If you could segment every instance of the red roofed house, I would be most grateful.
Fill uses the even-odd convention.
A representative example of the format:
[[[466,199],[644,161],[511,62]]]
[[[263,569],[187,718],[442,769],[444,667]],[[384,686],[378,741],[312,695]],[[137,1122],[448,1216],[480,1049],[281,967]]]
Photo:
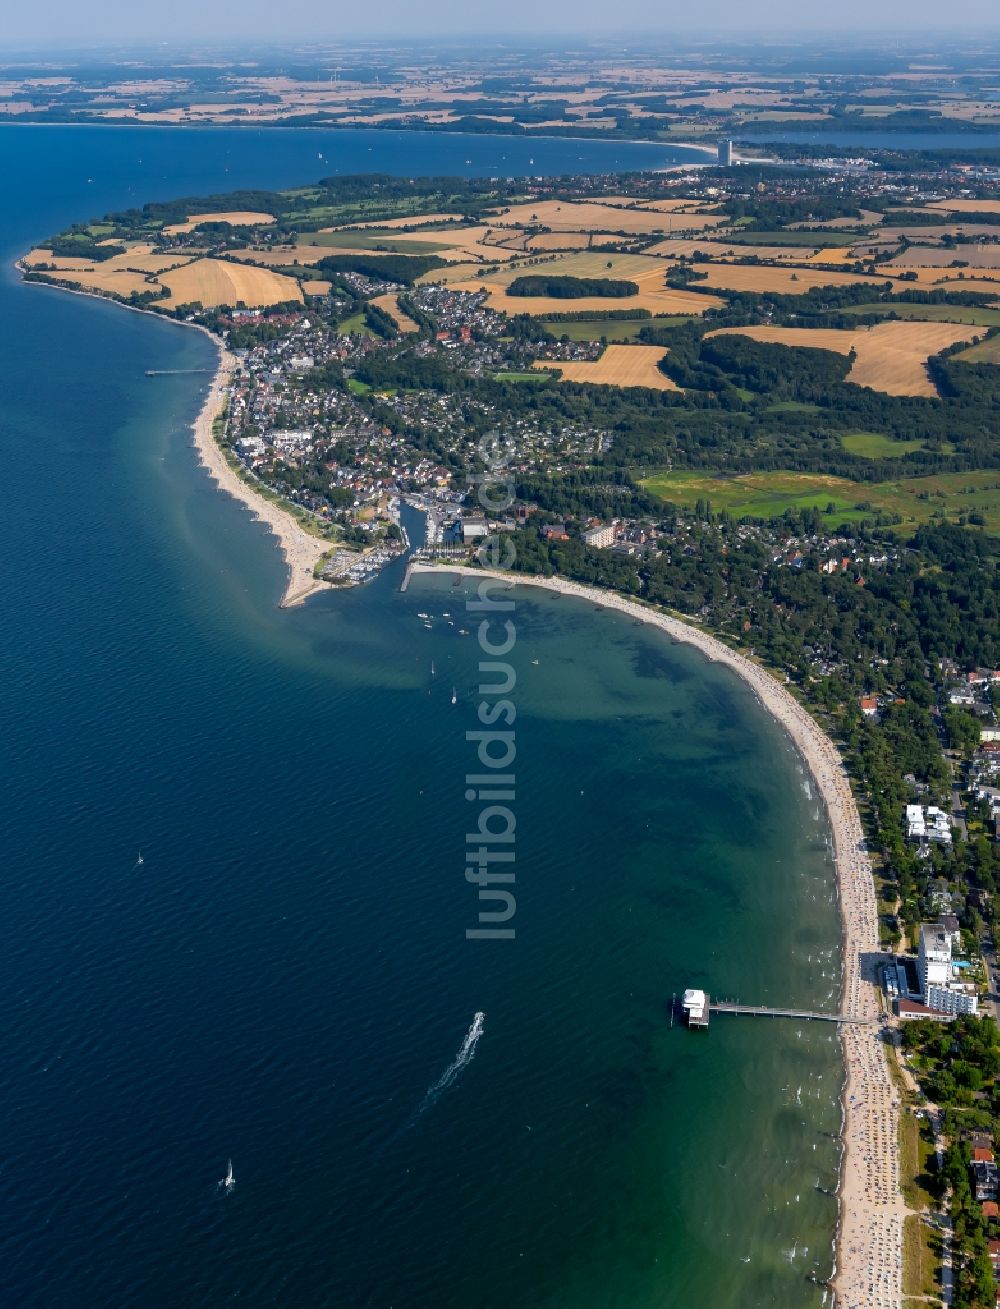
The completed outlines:
[[[1000,1240],[992,1239],[988,1242],[989,1255],[993,1269],[994,1278],[1000,1280]]]

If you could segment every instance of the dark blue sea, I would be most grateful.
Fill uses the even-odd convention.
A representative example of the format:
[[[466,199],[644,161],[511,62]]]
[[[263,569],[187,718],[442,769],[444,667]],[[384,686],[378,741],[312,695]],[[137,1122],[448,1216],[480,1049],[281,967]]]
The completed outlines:
[[[5,127],[0,130],[0,562],[0,1304],[5,1309],[164,1309],[229,1303],[290,1309],[802,1309],[821,1306],[831,1263],[841,1071],[833,1029],[716,1017],[707,1037],[670,1027],[670,995],[692,983],[760,1002],[833,1005],[839,976],[838,930],[825,822],[792,748],[733,675],[621,616],[521,589],[515,599],[516,939],[467,941],[478,907],[465,872],[477,712],[478,652],[465,586],[437,576],[400,592],[398,566],[370,587],[278,610],[284,572],[272,538],[199,469],[189,439],[206,376],[143,376],[146,369],[210,369],[212,343],[180,326],[18,280],[13,257],[67,223],[148,199],[301,182],[338,170],[412,174],[605,171],[675,162],[674,151],[617,144],[346,132]],[[232,1159],[235,1187],[218,1186]]]

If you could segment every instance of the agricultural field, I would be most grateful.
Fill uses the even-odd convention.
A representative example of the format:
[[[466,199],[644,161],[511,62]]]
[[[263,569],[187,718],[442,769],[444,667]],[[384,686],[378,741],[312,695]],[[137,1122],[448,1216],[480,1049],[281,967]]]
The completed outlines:
[[[609,255],[592,251],[560,257],[527,268],[522,264],[491,270],[463,264],[434,270],[418,280],[425,282],[445,282],[456,289],[477,291],[482,287],[488,289],[490,308],[513,315],[529,313],[537,317],[571,311],[596,313],[601,311],[647,309],[654,315],[701,315],[707,308],[719,306],[722,302],[714,296],[666,287],[664,266],[660,260],[642,255]],[[595,296],[569,299],[541,296],[510,296],[505,293],[509,283],[526,271],[552,276],[570,276],[580,278],[612,278],[635,282],[639,288],[638,294],[616,298]]]
[[[325,233],[340,230],[345,226],[362,230],[371,228],[394,229],[415,229],[437,224],[453,222],[460,225],[463,221],[463,215],[452,212],[450,213],[412,214],[404,215],[382,221],[364,221],[343,225],[338,229],[333,227],[322,229]]]
[[[51,251],[43,248],[33,250],[24,259],[25,266],[31,268],[47,265],[45,271],[80,285],[85,290],[127,298],[134,293],[157,292],[160,288],[158,273],[179,267],[190,259],[190,255],[174,253],[154,254],[149,243],[136,243],[129,246],[124,253],[98,263],[79,258],[53,256]]]
[[[545,200],[513,206],[491,215],[489,221],[499,227],[544,227],[553,231],[623,233],[634,235],[667,234],[680,231],[698,231],[723,225],[728,221],[725,216],[710,213],[660,212],[649,209],[625,209],[603,203]]]
[[[300,265],[308,266],[317,263],[323,258],[336,253],[358,253],[351,250],[339,251],[335,249],[300,243],[295,245],[277,245],[259,250],[240,248],[228,251],[231,257],[246,263],[278,267]]]
[[[652,319],[606,319],[592,318],[569,321],[541,320],[542,326],[554,336],[561,339],[564,335],[573,341],[582,342],[598,341],[605,337],[610,343],[625,343],[637,340],[639,333],[643,327],[655,322],[658,327],[678,326],[694,319],[690,314]]]
[[[904,252],[896,255],[884,263],[883,267],[888,269],[905,268],[927,268],[954,269],[963,264],[975,269],[996,270],[1000,260],[1000,246],[964,245],[960,247],[912,247]]]
[[[691,258],[695,253],[706,255],[718,261],[744,260],[752,255],[763,261],[796,264],[807,260],[819,250],[815,244],[811,247],[781,246],[755,246],[751,249],[731,242],[724,236],[718,238],[712,235],[700,238],[669,238],[646,247],[643,253],[666,259]],[[836,257],[840,258],[840,251],[836,251]]]
[[[706,273],[706,279],[698,283],[716,290],[762,294],[768,292],[801,296],[815,287],[866,284],[883,287],[891,280],[885,276],[879,277],[838,270],[826,271],[819,268],[781,267],[718,263],[699,265],[698,271]],[[906,289],[905,282],[893,289]]]
[[[933,396],[937,394],[926,368],[927,359],[949,346],[977,335],[975,325],[910,321],[886,321],[854,332],[846,330],[761,326],[720,329],[709,336],[737,333],[759,341],[795,347],[819,348],[845,354],[855,353],[855,360],[846,381],[891,395]]]
[[[668,352],[659,346],[609,344],[597,361],[559,361],[555,363],[539,360],[533,364],[533,369],[546,370],[557,368],[563,381],[625,387],[647,387],[660,390],[679,391],[675,383],[659,370],[658,363]]]
[[[443,240],[432,239],[431,234],[399,232],[386,228],[368,228],[364,230],[345,228],[331,231],[304,234],[300,236],[298,245],[320,247],[324,253],[366,251],[393,253],[440,253],[449,251],[452,247],[446,235]]]
[[[301,301],[303,297],[299,283],[293,279],[264,268],[212,259],[199,259],[163,274],[158,280],[170,290],[170,299],[181,304],[199,301],[206,307],[243,303],[248,307],[259,307],[291,301]]]
[[[842,306],[837,312],[842,314],[863,316],[877,314],[887,317],[894,314],[900,318],[924,321],[966,323],[987,327],[1000,325],[1000,309],[982,308],[976,306],[939,304],[915,304],[904,302],[874,302],[869,304]]]
[[[1000,335],[982,341],[957,354],[954,358],[963,362],[970,363],[1000,365]]]
[[[544,232],[529,236],[523,233],[521,239],[527,252],[538,252],[584,250],[617,243],[621,238],[608,234],[566,231],[568,232]],[[502,244],[506,248],[514,248],[505,240]]]
[[[225,211],[216,213],[201,213],[192,215],[183,223],[173,224],[163,229],[166,235],[184,234],[191,231],[201,223],[224,223],[234,226],[268,225],[275,221],[275,216],[269,213],[250,211]]]
[[[949,213],[1000,213],[1000,199],[951,199],[947,200],[929,202],[926,208],[933,211],[943,210]]]
[[[826,231],[820,241],[815,233],[805,230],[780,229],[768,231],[744,231],[729,234],[726,239],[734,244],[752,246],[769,246],[815,247],[819,245],[830,247],[845,247],[856,243],[857,238],[855,234]]]
[[[1000,527],[1000,473],[996,469],[901,479],[878,483],[864,483],[827,475],[793,472],[764,472],[729,478],[698,471],[675,471],[647,476],[640,483],[650,492],[673,504],[691,508],[700,500],[709,502],[714,511],[725,510],[737,517],[745,516],[766,519],[780,516],[788,509],[816,508],[822,512],[828,528],[843,522],[859,521],[881,512],[897,514],[902,520],[895,530],[904,533],[938,515],[955,522],[973,513],[983,520],[981,525],[994,534]]]
[[[397,327],[401,333],[413,333],[419,330],[417,323],[406,314],[399,306],[397,296],[392,293],[371,298],[371,303],[385,312],[395,321]]]

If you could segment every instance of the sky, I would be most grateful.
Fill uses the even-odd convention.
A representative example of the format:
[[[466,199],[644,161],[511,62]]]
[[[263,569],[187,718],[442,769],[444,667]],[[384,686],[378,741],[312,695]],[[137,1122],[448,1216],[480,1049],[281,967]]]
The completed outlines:
[[[1,46],[172,42],[222,38],[288,40],[389,39],[417,35],[502,35],[511,39],[569,33],[572,39],[589,35],[622,37],[640,33],[702,32],[710,36],[758,31],[802,33],[876,31],[908,35],[920,30],[1000,32],[1000,5],[994,0],[968,0],[944,10],[938,0],[840,0],[831,5],[808,0],[652,0],[504,0],[500,6],[475,0],[379,0],[369,5],[343,0],[174,0],[157,4],[125,0],[33,0],[6,4],[0,34]]]

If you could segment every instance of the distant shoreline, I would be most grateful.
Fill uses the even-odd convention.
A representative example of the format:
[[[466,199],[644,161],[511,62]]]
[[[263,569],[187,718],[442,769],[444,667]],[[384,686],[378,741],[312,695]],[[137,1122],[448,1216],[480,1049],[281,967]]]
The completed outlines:
[[[534,587],[575,597],[625,614],[700,650],[710,661],[726,665],[748,685],[762,707],[785,729],[822,796],[831,830],[842,941],[841,1013],[874,1018],[880,1014],[879,999],[871,973],[873,959],[880,953],[875,887],[860,818],[839,750],[813,717],[767,669],[697,626],[613,592],[566,580],[466,567],[445,562],[434,564],[411,562],[409,573],[451,573],[500,579],[514,586]],[[842,1092],[841,1159],[834,1266],[830,1282],[839,1304],[871,1304],[868,1265],[878,1241],[901,1253],[905,1208],[898,1186],[898,1098],[892,1085],[878,1027],[839,1026],[846,1078]],[[901,1280],[895,1260],[880,1260],[895,1280],[895,1305],[902,1299]],[[872,1142],[889,1143],[881,1152]]]
[[[50,128],[85,127],[108,129],[152,128],[198,131],[204,128],[245,129],[280,131],[368,131],[411,135],[424,132],[430,135],[463,138],[470,140],[500,138],[529,142],[539,140],[617,145],[640,145],[669,149],[674,148],[694,150],[715,156],[717,147],[688,142],[668,142],[643,138],[621,137],[596,137],[542,133],[530,136],[500,131],[484,133],[452,131],[429,124],[411,127],[385,127],[375,124],[317,123],[221,122],[185,123],[127,121],[123,122],[79,121],[54,122],[8,116],[0,119],[0,127],[46,127]]]

